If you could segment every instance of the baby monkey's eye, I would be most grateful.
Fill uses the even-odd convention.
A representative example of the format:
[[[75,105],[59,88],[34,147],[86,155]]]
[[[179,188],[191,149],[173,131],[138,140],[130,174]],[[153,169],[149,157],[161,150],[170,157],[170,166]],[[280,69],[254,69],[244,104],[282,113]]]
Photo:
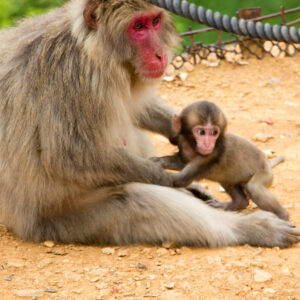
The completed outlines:
[[[200,135],[205,135],[205,130],[203,129],[198,129],[197,133]]]
[[[213,130],[211,133],[211,135],[215,136],[218,135],[218,130]]]
[[[155,25],[159,23],[160,17],[158,16],[154,18],[152,22],[153,25]]]

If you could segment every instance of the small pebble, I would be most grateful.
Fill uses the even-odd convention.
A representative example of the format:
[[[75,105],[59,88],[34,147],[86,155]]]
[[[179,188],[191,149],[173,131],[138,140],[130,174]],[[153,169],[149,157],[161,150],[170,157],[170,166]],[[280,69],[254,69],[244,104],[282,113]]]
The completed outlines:
[[[115,249],[113,248],[103,248],[102,251],[102,253],[107,255],[111,255],[115,253]]]
[[[21,297],[27,298],[31,298],[35,299],[35,298],[43,296],[43,291],[39,290],[35,290],[29,289],[31,290],[14,290],[14,292],[13,292],[16,296]]]
[[[46,288],[46,290],[44,290],[48,293],[57,293],[57,290],[53,288]]]
[[[259,132],[252,138],[256,141],[262,142],[266,142],[271,139],[274,138],[272,135],[270,135],[260,132]]]
[[[55,245],[56,244],[52,241],[45,241],[43,244],[43,246],[50,248],[53,248]]]
[[[148,269],[147,265],[146,265],[142,263],[138,262],[136,265],[136,268],[142,270],[140,269],[147,270]]]
[[[118,256],[121,257],[125,257],[129,254],[128,253],[126,250],[122,250],[118,252]]]
[[[175,286],[175,282],[172,282],[167,284],[164,286],[168,289],[173,289]]]
[[[257,282],[263,282],[268,281],[272,279],[272,275],[268,272],[265,271],[258,268],[257,267],[254,271],[254,280]]]
[[[7,281],[12,281],[13,277],[13,275],[8,275],[10,276],[6,276],[4,279]]]
[[[291,272],[288,268],[284,267],[286,268],[282,268],[280,272],[281,275],[286,276],[291,276]]]

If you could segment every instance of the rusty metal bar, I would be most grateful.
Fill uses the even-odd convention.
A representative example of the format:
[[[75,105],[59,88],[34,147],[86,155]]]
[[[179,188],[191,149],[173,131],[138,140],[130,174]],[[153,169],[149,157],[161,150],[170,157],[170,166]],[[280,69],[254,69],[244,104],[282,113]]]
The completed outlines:
[[[195,30],[183,33],[178,34],[182,37],[193,35],[198,34],[210,32],[218,30],[214,28],[204,28],[206,29]]]
[[[257,21],[261,21],[276,17],[280,17],[282,14],[282,12],[277,12],[279,13],[275,13],[264,16],[259,17],[251,19],[251,20],[255,22]],[[292,9],[288,10],[285,10],[284,13],[285,15],[300,11],[300,7]]]
[[[286,23],[287,26],[290,26],[300,23],[300,19],[299,19]]]
[[[283,6],[280,7],[281,13],[282,24],[281,22],[282,26],[284,24],[285,26],[286,23],[285,10]]]

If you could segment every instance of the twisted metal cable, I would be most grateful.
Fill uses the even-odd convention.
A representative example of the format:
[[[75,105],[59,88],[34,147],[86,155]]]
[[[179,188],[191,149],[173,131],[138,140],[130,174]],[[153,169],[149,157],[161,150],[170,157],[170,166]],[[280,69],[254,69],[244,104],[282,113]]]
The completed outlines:
[[[146,0],[155,5],[163,8],[178,15],[208,26],[227,32],[259,39],[281,41],[289,43],[300,43],[300,30],[295,27],[289,27],[285,25],[280,26],[276,25],[272,26],[268,23],[264,24],[260,22],[247,21],[243,19],[238,19],[235,17],[230,17],[227,15],[222,15],[218,12],[214,12],[210,9],[206,10],[201,6],[197,7],[194,3],[190,4],[186,1],[176,0]]]

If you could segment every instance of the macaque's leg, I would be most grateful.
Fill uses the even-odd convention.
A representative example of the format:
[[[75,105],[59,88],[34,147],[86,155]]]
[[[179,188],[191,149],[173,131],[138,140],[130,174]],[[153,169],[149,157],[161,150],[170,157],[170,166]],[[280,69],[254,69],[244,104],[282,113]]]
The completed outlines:
[[[185,164],[180,157],[178,153],[176,154],[171,156],[155,157],[150,158],[150,160],[161,165],[161,167],[165,169],[176,170],[180,171],[181,170],[184,168]]]
[[[245,209],[249,204],[249,200],[247,196],[245,194],[241,185],[236,185],[234,186],[228,186],[224,187],[226,191],[230,196],[232,199],[232,201],[231,202],[227,202],[224,208],[225,210],[229,210],[233,211]]]
[[[289,214],[280,204],[277,200],[266,187],[264,184],[267,181],[264,174],[260,173],[256,173],[251,179],[245,186],[245,190],[248,195],[257,205],[259,207],[264,210],[273,212],[280,218],[285,220],[289,220]]]
[[[247,207],[249,203],[249,201],[242,188],[239,184],[234,186],[223,186],[226,191],[230,196],[232,200],[229,202],[221,202],[217,200],[216,199],[207,201],[208,204],[216,208],[223,208],[224,210],[228,210],[232,211],[241,210]]]
[[[33,231],[40,234],[38,241],[48,239],[66,242],[75,242],[88,244],[95,243],[102,245],[118,245],[141,244],[159,245],[165,241],[172,242],[179,246],[192,246],[219,247],[248,244],[255,246],[280,247],[287,247],[299,241],[300,230],[296,228],[291,224],[278,218],[270,212],[259,211],[248,215],[236,214],[214,209],[192,197],[175,189],[147,184],[134,183],[123,186],[122,190],[118,189],[118,195],[104,201],[100,201],[80,212],[59,218],[39,221]]]

